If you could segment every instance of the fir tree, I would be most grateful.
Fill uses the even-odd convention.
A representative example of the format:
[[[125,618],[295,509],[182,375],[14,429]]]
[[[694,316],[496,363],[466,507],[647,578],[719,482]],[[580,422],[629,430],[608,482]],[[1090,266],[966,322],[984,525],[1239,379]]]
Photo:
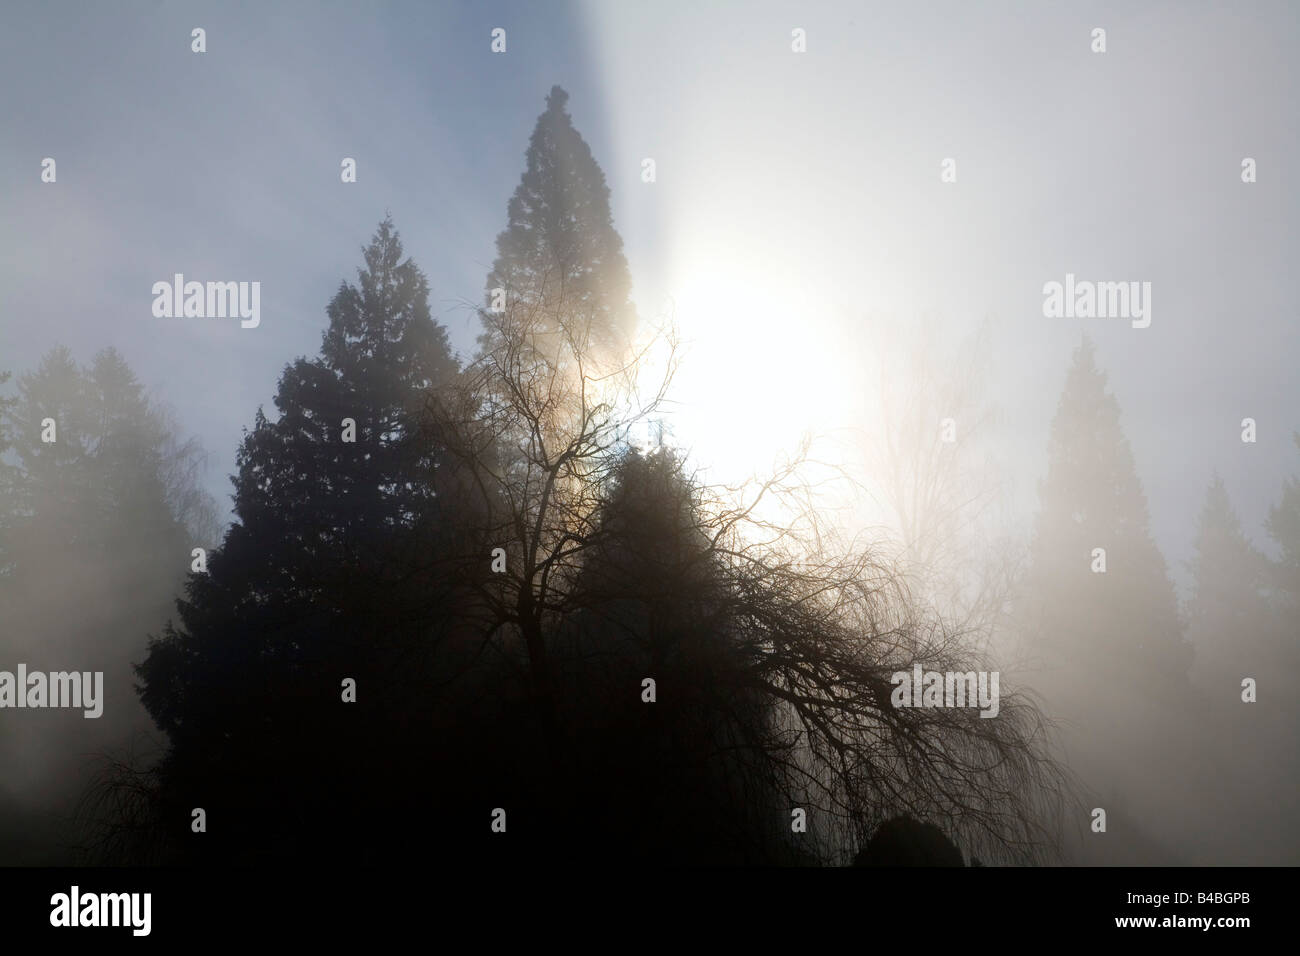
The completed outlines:
[[[6,502],[6,507],[0,507],[0,580],[4,579],[12,570],[7,556],[9,547],[9,526],[13,518],[9,506],[14,500],[15,491],[14,484],[15,468],[5,460],[5,454],[11,446],[11,441],[8,431],[8,421],[10,410],[17,400],[9,396],[0,395],[0,501]],[[5,386],[11,376],[10,372],[0,370],[0,386]]]
[[[606,180],[587,143],[574,127],[565,106],[569,96],[560,86],[553,86],[530,139],[522,180],[508,204],[508,226],[497,238],[497,258],[486,282],[487,307],[494,310],[497,289],[505,292],[504,308],[520,307],[541,312],[541,327],[552,332],[563,330],[579,339],[581,346],[617,354],[630,336],[635,318],[628,297],[632,285],[620,238],[613,226]],[[493,333],[490,322],[482,340],[485,348],[491,348]]]
[[[1048,474],[1040,486],[1041,507],[1031,546],[1031,569],[1025,587],[1025,602],[1035,642],[1049,657],[1102,679],[1126,674],[1142,686],[1173,688],[1185,685],[1191,653],[1183,637],[1176,596],[1163,558],[1150,535],[1146,500],[1120,422],[1120,407],[1095,362],[1093,345],[1086,339],[1076,351],[1050,432]],[[1094,549],[1104,549],[1105,571],[1100,573],[1101,558]]]
[[[1281,500],[1270,509],[1265,529],[1280,550],[1279,558],[1270,564],[1267,590],[1271,615],[1271,628],[1264,653],[1265,666],[1280,673],[1290,673],[1300,667],[1300,642],[1296,639],[1295,617],[1300,608],[1300,478],[1292,477],[1285,480]],[[1300,448],[1300,432],[1292,436]]]
[[[80,786],[88,784],[95,761],[128,749],[148,754],[148,717],[132,690],[132,664],[145,653],[145,633],[162,625],[185,570],[195,538],[180,503],[193,515],[211,507],[206,495],[193,482],[194,443],[180,443],[166,412],[150,400],[121,355],[111,348],[96,354],[88,367],[79,366],[65,347],[50,351],[35,370],[19,377],[17,396],[0,401],[0,436],[14,443],[14,465],[1,469],[5,483],[0,544],[0,648],[9,662],[26,661],[33,669],[102,672],[101,717],[87,722],[77,710],[60,711],[31,726],[31,733],[14,736],[0,725],[0,764],[27,769],[11,778],[12,806],[2,829],[32,832],[73,814]],[[0,833],[0,862],[71,862],[57,855],[31,859],[5,856],[6,833]],[[53,420],[53,441],[45,441],[47,419]],[[49,781],[63,782],[51,798]]]
[[[1195,556],[1187,563],[1194,576],[1193,593],[1187,607],[1190,640],[1195,650],[1194,674],[1197,682],[1222,696],[1235,694],[1240,677],[1260,672],[1260,650],[1271,625],[1268,609],[1268,565],[1265,557],[1250,544],[1230,503],[1222,478],[1215,477],[1207,491],[1195,544]]]
[[[1300,606],[1300,479],[1292,477],[1285,481],[1281,499],[1277,505],[1271,507],[1266,527],[1270,536],[1279,546],[1281,554],[1275,569],[1275,581],[1281,598],[1293,611]],[[1292,438],[1300,448],[1300,433],[1296,433]]]
[[[440,457],[420,424],[426,395],[458,372],[443,328],[430,317],[427,279],[404,253],[397,233],[386,219],[365,251],[357,285],[343,284],[330,304],[320,357],[286,366],[275,399],[279,417],[272,422],[260,410],[239,451],[234,495],[236,520],[202,572],[190,575],[178,622],[153,643],[140,671],[142,699],[172,745],[160,777],[162,814],[185,831],[187,792],[203,792],[208,812],[221,814],[227,839],[206,844],[210,852],[243,860],[250,851],[277,855],[310,845],[326,850],[318,834],[376,826],[374,801],[389,796],[388,776],[425,770],[403,760],[414,731],[428,712],[429,662],[441,594],[431,572],[448,522],[437,492]],[[356,681],[356,704],[341,704],[344,678]],[[333,795],[334,807],[309,811],[323,787]]]

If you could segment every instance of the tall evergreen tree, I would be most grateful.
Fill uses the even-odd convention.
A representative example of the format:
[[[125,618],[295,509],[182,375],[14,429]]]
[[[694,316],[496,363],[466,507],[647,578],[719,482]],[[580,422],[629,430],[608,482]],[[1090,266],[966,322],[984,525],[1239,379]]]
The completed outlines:
[[[581,783],[583,804],[610,810],[592,812],[587,836],[593,847],[623,832],[621,848],[631,858],[686,863],[792,862],[799,857],[777,825],[792,797],[778,789],[772,752],[779,750],[771,700],[748,681],[760,655],[738,636],[735,601],[721,555],[714,550],[699,487],[684,473],[682,460],[668,448],[649,453],[628,450],[616,461],[602,495],[582,568],[573,587],[576,609],[553,640],[565,722],[580,741],[573,777]],[[645,705],[643,680],[651,675],[662,692],[652,708]],[[639,823],[630,830],[622,820],[630,813]]]
[[[522,180],[508,204],[508,226],[497,238],[497,258],[485,284],[488,310],[496,308],[496,290],[504,290],[506,309],[522,303],[541,312],[541,327],[549,331],[567,330],[589,347],[617,353],[631,335],[635,318],[629,299],[631,281],[620,237],[613,225],[608,190],[603,173],[565,108],[569,96],[560,86],[553,87],[531,136]],[[484,335],[484,347],[491,347],[491,326]]]
[[[15,484],[16,468],[6,460],[6,454],[11,446],[12,440],[9,430],[9,420],[12,408],[18,399],[0,393],[0,582],[6,580],[13,570],[8,556],[11,548],[10,539],[10,528],[16,516],[14,506],[17,491]],[[0,370],[0,386],[7,385],[12,373]]]
[[[497,239],[498,256],[487,279],[479,354],[466,372],[461,397],[436,415],[461,464],[473,475],[481,510],[480,537],[511,552],[509,571],[484,594],[485,630],[515,635],[525,651],[539,722],[553,742],[557,737],[546,631],[569,605],[567,594],[582,550],[578,546],[593,519],[600,475],[624,446],[630,424],[654,412],[656,388],[637,389],[635,368],[624,364],[634,316],[628,297],[630,281],[621,241],[612,224],[604,176],[564,108],[568,94],[554,86],[531,138],[521,183],[508,204],[508,223]]]
[[[1047,474],[1039,486],[1041,501],[1017,614],[1033,673],[1026,676],[1060,726],[1057,753],[1069,761],[1093,802],[1115,812],[1116,827],[1138,839],[1140,834],[1161,832],[1162,807],[1153,796],[1149,757],[1153,748],[1168,754],[1185,745],[1187,723],[1197,715],[1188,677],[1191,656],[1166,564],[1151,535],[1146,502],[1130,447],[1121,428],[1119,406],[1096,363],[1093,345],[1086,337],[1074,354],[1050,432]],[[1077,861],[1113,865],[1131,861],[1132,840],[1071,842],[1069,852]]]
[[[1193,574],[1193,592],[1187,607],[1188,635],[1195,652],[1193,671],[1196,681],[1221,697],[1235,697],[1241,677],[1260,673],[1260,653],[1271,627],[1268,603],[1268,563],[1262,554],[1253,547],[1242,531],[1239,520],[1232,508],[1222,479],[1216,475],[1207,491],[1195,543],[1195,555],[1188,564]]]
[[[1282,673],[1291,673],[1300,667],[1300,642],[1297,638],[1295,625],[1296,615],[1300,610],[1300,478],[1290,477],[1285,481],[1280,501],[1270,509],[1265,528],[1281,553],[1269,569],[1268,602],[1271,612],[1272,625],[1266,648],[1263,652],[1266,667]],[[1300,432],[1292,435],[1296,445],[1300,448]]]
[[[6,460],[5,456],[10,446],[10,440],[7,433],[7,424],[8,410],[16,400],[0,393],[0,581],[4,580],[10,570],[7,557],[8,547],[8,527],[11,520],[10,509],[13,498],[13,468]],[[0,386],[4,386],[9,380],[11,373],[0,370]]]
[[[239,452],[234,501],[236,520],[202,572],[190,575],[177,624],[153,643],[140,671],[142,699],[172,745],[161,774],[160,811],[179,840],[188,832],[190,793],[203,793],[207,812],[222,816],[225,839],[205,844],[209,853],[239,859],[251,853],[327,852],[322,832],[353,833],[379,826],[374,802],[392,795],[385,781],[410,769],[411,733],[428,711],[430,654],[438,624],[440,593],[432,568],[450,520],[438,495],[439,455],[419,425],[426,395],[458,372],[444,329],[430,317],[426,277],[404,253],[398,234],[386,219],[365,251],[357,285],[343,284],[329,305],[321,355],[286,366],[275,399],[279,417],[272,422],[260,411]],[[344,680],[356,681],[356,703],[342,704]],[[370,852],[393,847],[383,842],[366,844]],[[331,806],[320,804],[321,793],[331,793]]]
[[[1279,546],[1281,554],[1275,569],[1275,582],[1282,600],[1289,605],[1292,611],[1300,607],[1300,478],[1290,477],[1285,481],[1281,499],[1278,504],[1271,507],[1266,527],[1270,536]],[[1293,435],[1294,442],[1300,448],[1300,432]]]
[[[507,681],[516,719],[494,739],[504,773],[489,790],[534,816],[522,839],[549,840],[549,850],[617,861],[632,858],[700,862],[845,858],[862,828],[902,800],[913,810],[978,830],[1004,851],[1034,853],[1042,834],[1035,810],[1058,796],[1058,773],[1042,752],[1035,710],[1013,694],[1004,696],[998,722],[962,709],[940,715],[891,707],[889,675],[900,666],[972,663],[959,634],[924,621],[887,570],[866,554],[834,555],[810,513],[783,532],[750,521],[753,502],[738,504],[734,497],[792,495],[795,465],[758,488],[704,491],[683,478],[671,454],[639,455],[628,450],[634,429],[653,417],[672,376],[645,385],[635,358],[608,366],[611,303],[625,301],[626,269],[618,249],[594,163],[583,181],[600,185],[585,213],[576,213],[566,175],[587,163],[585,146],[566,159],[556,143],[571,135],[558,88],[538,128],[488,287],[480,353],[434,417],[482,501],[481,543],[505,549],[502,572],[478,583],[485,643],[503,663],[501,674],[525,676],[526,691]],[[785,807],[813,805],[828,811],[794,846],[780,820]],[[568,807],[584,807],[580,834],[562,826]],[[515,292],[495,311],[492,292],[513,278]],[[661,681],[653,707],[643,695],[647,676]],[[941,759],[897,760],[911,752],[947,755]],[[520,847],[519,835],[495,847]]]
[[[1126,674],[1150,689],[1184,687],[1192,653],[1183,636],[1176,595],[1163,558],[1150,534],[1146,501],[1120,421],[1120,409],[1095,361],[1093,344],[1086,338],[1076,351],[1051,429],[1048,472],[1040,487],[1041,507],[1031,545],[1031,568],[1024,588],[1027,618],[1039,648],[1074,670],[1103,680]],[[1104,549],[1105,569],[1102,573],[1095,549]]]
[[[73,814],[78,787],[89,783],[96,759],[130,749],[148,753],[148,717],[134,693],[132,666],[145,653],[145,632],[162,625],[196,541],[177,503],[202,511],[207,505],[186,464],[196,446],[179,442],[165,412],[148,398],[121,355],[107,348],[82,368],[67,349],[56,348],[31,372],[20,377],[17,397],[0,401],[0,435],[13,435],[15,465],[6,470],[0,586],[0,651],[8,663],[25,662],[34,670],[71,670],[103,673],[102,717],[87,721],[75,710],[52,713],[38,721],[0,722],[0,762],[11,769],[4,782],[18,804],[3,815],[10,831],[37,832],[48,821]],[[0,862],[67,862],[59,856],[26,857],[3,846],[14,833],[0,833]]]
[[[125,635],[104,626],[106,620],[127,611],[136,623],[162,621],[174,586],[180,581],[190,548],[189,533],[170,508],[167,481],[168,436],[162,419],[119,353],[109,348],[97,354],[88,368],[79,367],[67,348],[52,349],[35,371],[20,377],[18,398],[7,414],[9,430],[14,434],[17,463],[8,510],[13,571],[5,599],[16,639],[23,634],[33,650],[48,653],[72,647],[125,668],[128,652],[110,645]],[[122,690],[120,700],[133,707],[128,669],[111,685]],[[132,652],[140,650],[138,632],[125,637]],[[52,420],[52,441],[46,441],[45,421]]]
[[[11,439],[7,430],[7,421],[11,408],[16,402],[16,398],[0,394],[0,489],[7,490],[12,479],[13,467],[5,462],[4,455],[11,446]],[[5,386],[11,378],[11,371],[0,371],[0,386]],[[5,513],[0,508],[0,517]]]

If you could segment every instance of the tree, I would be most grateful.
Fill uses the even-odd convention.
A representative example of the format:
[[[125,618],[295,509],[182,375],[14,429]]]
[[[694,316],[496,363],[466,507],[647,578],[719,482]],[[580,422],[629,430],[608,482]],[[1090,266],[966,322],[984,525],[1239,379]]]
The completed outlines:
[[[1262,673],[1260,652],[1273,627],[1269,612],[1269,567],[1266,558],[1249,543],[1232,508],[1222,479],[1216,475],[1208,488],[1195,543],[1195,556],[1187,563],[1193,575],[1193,594],[1187,606],[1189,637],[1195,650],[1195,673],[1199,684],[1218,690],[1218,697],[1236,696],[1242,676]]]
[[[854,861],[854,866],[964,866],[965,862],[958,847],[936,825],[920,822],[906,814],[886,821],[882,824]]]
[[[478,595],[480,623],[489,640],[515,641],[527,660],[528,681],[545,731],[554,738],[554,692],[544,633],[570,609],[566,594],[581,562],[610,470],[632,434],[658,409],[675,367],[675,343],[670,332],[632,349],[634,311],[628,300],[630,279],[620,237],[613,227],[604,175],[565,109],[569,94],[555,85],[531,137],[522,181],[507,206],[508,226],[497,238],[498,257],[487,279],[479,353],[455,388],[430,394],[425,420],[433,442],[446,448],[467,476],[465,508],[477,516],[464,566],[476,567],[479,557],[501,548],[510,553],[505,574],[498,581],[470,574],[466,585]],[[646,353],[657,344],[668,346],[663,374],[647,386],[641,374]]]
[[[1062,724],[1055,753],[1070,763],[1099,805],[1113,809],[1121,804],[1134,807],[1129,832],[1165,830],[1168,817],[1143,770],[1145,755],[1155,746],[1168,755],[1189,747],[1184,728],[1195,712],[1188,678],[1191,650],[1185,641],[1176,596],[1163,559],[1149,532],[1146,502],[1120,422],[1120,408],[1096,364],[1093,345],[1086,337],[1075,353],[1050,432],[1047,475],[1039,486],[1041,502],[1015,615],[1032,675],[1024,676],[1046,700],[1050,714]],[[1122,843],[1077,842],[1078,830],[1069,852],[1092,862],[1115,864],[1122,860]]]
[[[197,483],[203,453],[195,441],[182,441],[168,409],[149,399],[122,356],[111,348],[97,353],[88,367],[80,367],[66,348],[56,348],[31,372],[19,377],[17,397],[0,400],[0,444],[13,436],[15,464],[3,469],[5,513],[0,518],[0,618],[5,621],[6,656],[36,669],[103,672],[102,717],[87,722],[76,710],[52,714],[37,723],[20,722],[21,734],[0,733],[1,760],[16,769],[7,781],[18,804],[8,812],[4,837],[45,828],[45,821],[72,814],[77,787],[90,781],[94,759],[112,760],[124,749],[148,759],[155,749],[147,736],[150,720],[132,691],[132,664],[145,652],[144,632],[165,622],[169,603],[182,579],[196,535],[209,532],[215,506]],[[62,858],[47,855],[22,861],[50,863]],[[64,834],[65,844],[80,836]]]
[[[1030,570],[1024,586],[1024,609],[1039,651],[1084,675],[1167,691],[1185,687],[1191,652],[1183,636],[1176,596],[1163,558],[1150,535],[1146,502],[1120,422],[1120,409],[1095,361],[1093,344],[1085,338],[1075,354],[1051,429],[1047,476],[1039,487],[1041,506],[1030,550]]]
[[[993,520],[1004,486],[997,478],[985,440],[990,425],[996,424],[997,410],[985,398],[991,343],[987,321],[967,337],[950,343],[937,325],[921,323],[883,325],[873,330],[870,352],[876,362],[877,399],[867,418],[873,424],[866,438],[868,484],[895,538],[900,569],[909,576],[915,596],[933,603],[947,616],[991,637],[1001,624],[1022,559],[1023,545],[998,536]]]
[[[5,454],[11,446],[11,439],[7,430],[12,407],[16,402],[15,398],[0,395],[0,501],[13,502],[17,492],[14,484],[16,470],[5,459]],[[8,558],[9,540],[9,524],[12,518],[7,507],[0,510],[0,582],[12,571]],[[11,373],[7,371],[0,371],[0,386],[5,385],[11,377]]]
[[[1061,795],[1059,770],[1047,757],[1038,711],[1018,694],[1003,694],[999,720],[982,720],[976,710],[898,709],[891,703],[891,674],[918,664],[947,671],[987,669],[966,633],[928,615],[909,599],[905,583],[877,555],[837,551],[834,532],[806,507],[786,526],[758,519],[756,509],[767,497],[809,502],[799,455],[765,482],[736,489],[704,488],[689,481],[668,449],[644,456],[633,445],[670,388],[675,352],[671,332],[660,339],[668,358],[655,366],[649,348],[601,349],[594,331],[606,317],[562,282],[541,282],[483,313],[482,349],[456,387],[431,394],[425,419],[433,442],[447,449],[477,502],[467,561],[485,569],[491,549],[506,551],[505,570],[474,579],[474,615],[492,652],[527,683],[526,709],[509,754],[522,754],[520,800],[554,822],[570,806],[619,808],[617,822],[589,810],[578,838],[563,830],[563,852],[627,859],[629,853],[682,862],[844,861],[881,819],[904,810],[944,821],[994,858],[1034,858],[1050,840],[1043,818]],[[790,808],[805,808],[812,821],[805,839],[792,838]],[[654,704],[640,697],[645,677],[664,680]],[[590,269],[592,283],[623,269],[621,260]],[[527,233],[544,246],[545,230]]]
[[[374,832],[389,818],[378,805],[396,792],[411,800],[428,768],[409,765],[414,725],[428,714],[430,667],[439,648],[441,584],[433,569],[452,525],[439,493],[439,449],[426,444],[417,420],[426,394],[458,373],[444,330],[429,315],[427,279],[404,252],[390,220],[383,221],[365,252],[357,286],[343,283],[330,303],[320,357],[297,360],[283,370],[275,400],[279,415],[273,422],[260,410],[239,451],[234,523],[201,572],[189,575],[178,622],[153,641],[139,670],[141,698],[171,743],[146,810],[165,824],[172,849],[185,859],[193,793],[202,793],[206,810],[223,821],[224,840],[196,844],[213,856],[237,859],[328,851],[318,834]],[[343,681],[355,681],[357,704],[343,705]],[[319,792],[334,794],[334,806],[320,806]],[[370,852],[393,852],[392,844],[379,844]]]
[[[486,283],[488,309],[530,301],[536,306],[534,346],[545,347],[554,333],[567,326],[573,335],[580,326],[582,351],[620,355],[631,337],[636,316],[628,299],[631,282],[619,234],[614,230],[604,175],[565,108],[569,96],[560,86],[553,86],[530,139],[522,180],[509,202],[507,227],[497,238],[498,255]],[[491,349],[492,325],[485,330],[484,348]],[[505,303],[497,303],[497,289],[504,291]]]
[[[588,806],[611,807],[610,817],[586,828],[593,841],[619,840],[620,851],[630,858],[673,863],[789,863],[807,860],[782,824],[790,815],[789,797],[778,785],[769,753],[782,748],[773,724],[773,700],[746,679],[759,658],[736,634],[734,598],[722,554],[714,547],[701,487],[685,472],[683,460],[669,448],[647,452],[632,448],[620,456],[606,484],[569,597],[573,610],[549,637],[566,740],[581,739],[566,770]],[[627,828],[628,810],[640,823]]]
[[[1292,695],[1278,692],[1280,681],[1300,667],[1294,635],[1295,603],[1280,585],[1279,567],[1284,567],[1288,556],[1285,546],[1280,562],[1272,562],[1252,546],[1241,527],[1222,480],[1216,475],[1208,488],[1189,567],[1193,574],[1193,589],[1186,611],[1196,654],[1193,671],[1196,684],[1204,690],[1203,717],[1193,737],[1198,759],[1189,762],[1202,776],[1184,788],[1189,792],[1214,792],[1217,799],[1194,829],[1208,829],[1226,804],[1243,823],[1223,845],[1212,849],[1217,862],[1237,859],[1258,862],[1266,853],[1284,861],[1287,841],[1276,838],[1291,826],[1286,806],[1277,802],[1276,793],[1296,777],[1297,761],[1294,737],[1300,714]],[[1257,683],[1257,703],[1242,703],[1243,681],[1248,677]],[[1288,492],[1284,487],[1283,507],[1273,509],[1270,519],[1283,514]],[[1270,530],[1281,530],[1281,523],[1270,523]]]
[[[1281,499],[1277,505],[1271,507],[1266,527],[1270,536],[1279,546],[1281,554],[1276,566],[1276,584],[1292,609],[1300,608],[1300,479],[1292,477],[1285,481]],[[1300,448],[1300,432],[1293,435],[1294,442]]]
[[[548,296],[565,297],[556,285],[538,296],[509,299],[502,313],[483,310],[483,349],[454,387],[429,393],[424,421],[432,442],[445,449],[465,476],[470,509],[477,517],[464,564],[469,565],[500,547],[509,554],[504,575],[475,578],[481,626],[490,639],[506,641],[499,653],[522,652],[543,728],[553,735],[555,699],[546,636],[555,623],[572,610],[571,588],[597,521],[602,490],[636,430],[650,419],[662,402],[675,367],[675,344],[669,334],[660,339],[668,349],[664,373],[646,383],[643,364],[650,346],[602,360],[591,353],[592,331],[602,317],[576,301],[571,312]]]
[[[564,805],[619,807],[622,832],[584,819],[583,844],[596,854],[643,852],[680,862],[843,862],[882,818],[904,811],[942,820],[993,859],[1035,859],[1051,846],[1049,819],[1059,808],[1064,776],[1046,755],[1045,728],[1035,707],[1018,693],[1003,693],[999,720],[989,722],[970,709],[900,709],[893,707],[891,675],[917,666],[943,672],[991,669],[961,629],[947,626],[910,601],[903,580],[872,554],[844,554],[829,546],[835,535],[810,513],[784,527],[753,517],[764,496],[807,500],[797,460],[737,500],[730,489],[700,488],[685,480],[665,451],[646,459],[629,449],[626,437],[647,406],[589,402],[593,392],[533,363],[508,364],[491,356],[466,382],[502,375],[504,381],[453,404],[430,404],[439,439],[475,477],[488,517],[481,540],[503,542],[510,554],[507,573],[481,583],[482,627],[502,657],[518,662],[534,689],[529,709],[541,730],[537,788],[526,791],[552,817]],[[813,819],[808,838],[795,844],[779,824],[792,806],[805,808]],[[498,437],[523,431],[522,458],[503,466],[494,455]],[[637,695],[645,677],[664,681],[658,702],[647,706]],[[618,785],[658,773],[666,776],[630,790]],[[592,796],[612,791],[622,798],[605,804]],[[520,356],[529,350],[505,345],[500,355]],[[665,833],[656,822],[666,819],[684,824]],[[486,419],[456,411],[488,407]],[[471,396],[512,395],[510,403]],[[578,852],[566,830],[565,853]]]
[[[1276,561],[1270,562],[1263,587],[1271,621],[1264,631],[1263,645],[1259,650],[1261,661],[1257,666],[1262,670],[1271,670],[1278,673],[1290,673],[1300,667],[1300,646],[1295,639],[1294,619],[1300,608],[1300,479],[1292,477],[1285,480],[1280,501],[1270,509],[1266,524],[1267,533],[1278,546],[1280,553]],[[1292,440],[1300,447],[1300,433],[1295,433]]]
[[[1047,756],[1038,711],[1018,693],[1002,693],[996,722],[972,708],[895,708],[891,699],[897,670],[987,670],[965,634],[910,602],[905,582],[874,554],[844,552],[814,510],[779,525],[755,516],[765,497],[810,501],[797,457],[764,483],[725,490],[698,485],[671,450],[638,451],[638,438],[670,388],[675,352],[671,330],[641,345],[601,343],[610,315],[599,289],[617,287],[622,258],[591,257],[579,271],[581,296],[547,264],[590,244],[567,227],[540,232],[541,281],[483,313],[482,350],[462,373],[441,381],[433,371],[347,361],[356,346],[330,351],[336,326],[403,328],[390,314],[422,315],[410,296],[378,297],[374,308],[332,310],[323,359],[285,371],[274,424],[261,415],[241,450],[234,526],[180,604],[181,623],[155,642],[141,672],[143,697],[173,745],[155,783],[124,775],[118,791],[175,830],[171,842],[227,859],[324,858],[342,843],[369,863],[434,848],[445,862],[553,858],[591,862],[846,862],[879,821],[903,811],[938,821],[991,858],[1033,860],[1051,838],[1042,813],[1061,799],[1063,775]],[[358,435],[373,422],[364,456],[334,444],[333,418],[355,406]],[[397,255],[374,254],[361,291],[399,289]],[[198,792],[224,837],[196,843],[184,832]],[[357,673],[368,703],[339,706],[337,679]],[[489,836],[485,808],[510,821],[509,840]],[[453,823],[423,838],[407,822],[415,816]],[[394,390],[355,386],[368,369]],[[807,833],[791,825],[792,808],[807,812]],[[600,233],[603,218],[572,220]],[[359,301],[344,288],[335,302]]]

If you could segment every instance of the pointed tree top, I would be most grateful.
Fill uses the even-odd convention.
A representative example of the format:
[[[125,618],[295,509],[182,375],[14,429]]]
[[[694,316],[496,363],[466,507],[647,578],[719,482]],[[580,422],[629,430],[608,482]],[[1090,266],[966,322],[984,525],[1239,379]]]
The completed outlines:
[[[546,301],[547,322],[580,321],[590,323],[590,343],[594,348],[616,354],[621,351],[635,324],[635,311],[629,299],[631,280],[620,237],[613,226],[609,188],[590,148],[562,107],[569,95],[557,84],[547,97],[547,109],[539,118],[529,139],[524,171],[507,207],[507,226],[497,237],[497,257],[484,287],[490,310],[498,289],[504,290],[508,301]]]
[[[1096,367],[1096,363],[1095,359],[1096,351],[1095,344],[1092,338],[1084,331],[1081,335],[1079,344],[1075,349],[1076,362],[1087,367]]]

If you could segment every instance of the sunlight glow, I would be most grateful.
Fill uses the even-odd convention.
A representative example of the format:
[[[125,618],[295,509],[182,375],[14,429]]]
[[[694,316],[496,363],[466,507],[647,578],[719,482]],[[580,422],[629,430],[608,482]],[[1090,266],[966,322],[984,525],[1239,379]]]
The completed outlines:
[[[718,480],[731,481],[768,472],[782,455],[793,452],[804,435],[823,435],[843,425],[860,411],[861,402],[853,388],[854,374],[843,351],[835,349],[819,325],[828,318],[825,307],[809,289],[784,276],[767,274],[733,256],[725,258],[702,248],[697,258],[689,252],[672,284],[676,321],[683,337],[682,363],[673,387],[670,423],[674,437]]]

